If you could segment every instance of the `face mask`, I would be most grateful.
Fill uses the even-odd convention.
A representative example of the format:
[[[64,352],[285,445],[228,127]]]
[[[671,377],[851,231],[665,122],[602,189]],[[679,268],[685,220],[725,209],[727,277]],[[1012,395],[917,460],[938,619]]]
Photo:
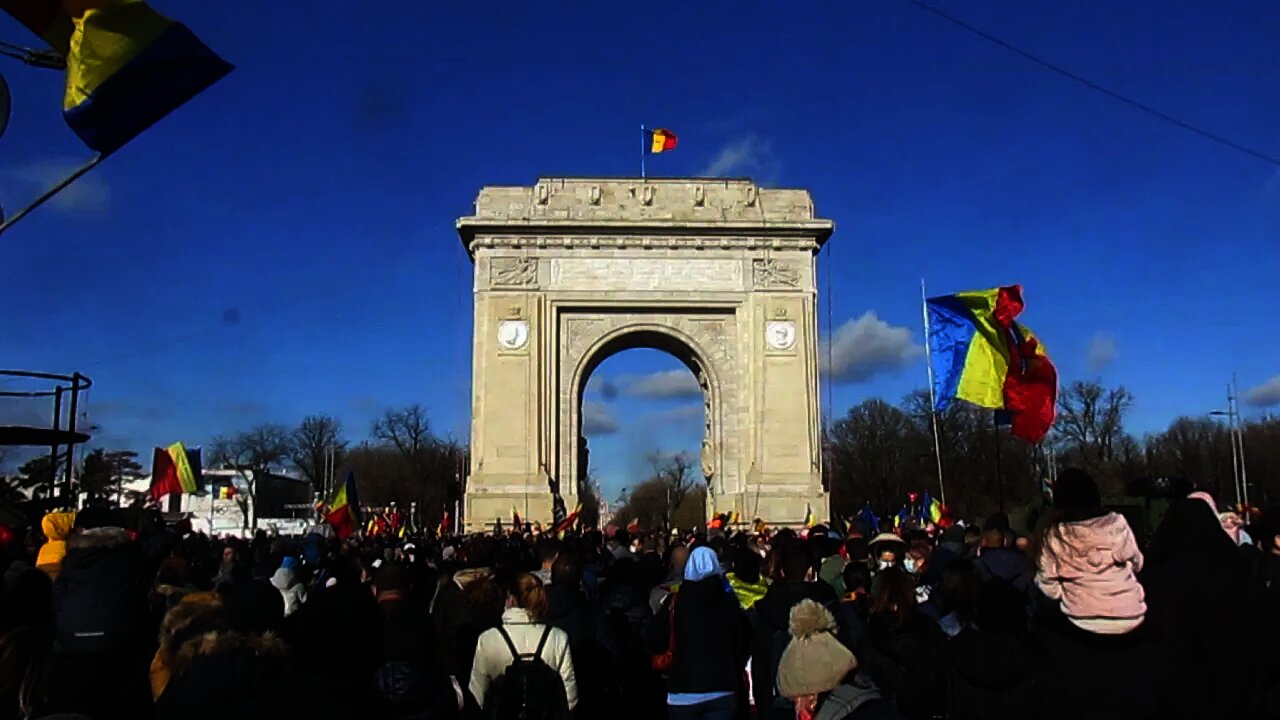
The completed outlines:
[[[904,560],[903,565],[905,571],[910,574],[914,574],[916,570],[916,561],[912,558],[909,557]]]
[[[887,569],[893,566],[893,562],[890,560],[883,560],[883,559],[878,562],[878,569],[883,570]]]

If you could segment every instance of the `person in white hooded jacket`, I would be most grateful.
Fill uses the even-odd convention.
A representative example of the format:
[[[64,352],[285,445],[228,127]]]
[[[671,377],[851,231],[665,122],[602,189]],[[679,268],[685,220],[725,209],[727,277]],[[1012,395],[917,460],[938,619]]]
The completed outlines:
[[[547,597],[541,582],[532,574],[525,573],[518,576],[512,586],[502,618],[502,626],[521,655],[532,655],[536,650],[547,626],[543,622],[547,607]],[[492,628],[479,635],[469,685],[470,692],[480,706],[484,709],[492,683],[503,675],[513,660],[511,651],[498,629]],[[551,627],[541,653],[542,661],[558,672],[564,684],[568,707],[571,711],[576,707],[578,696],[574,669],[567,635],[563,630]]]

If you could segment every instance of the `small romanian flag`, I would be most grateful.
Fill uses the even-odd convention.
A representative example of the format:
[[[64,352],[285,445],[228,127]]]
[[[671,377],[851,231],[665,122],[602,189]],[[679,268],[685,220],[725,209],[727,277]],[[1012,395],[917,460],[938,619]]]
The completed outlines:
[[[325,517],[326,521],[331,525],[339,539],[345,539],[356,532],[357,524],[358,501],[354,476],[353,472],[348,472],[343,484],[339,487],[329,505],[329,509]]]
[[[678,141],[676,134],[670,130],[664,129],[657,129],[650,132],[650,139],[649,152],[655,154],[673,150],[677,147]]]
[[[0,0],[3,9],[65,56],[67,69],[63,111],[65,121],[88,147],[107,156],[234,69],[181,24],[161,16],[140,0],[82,0],[71,4],[60,0]]]
[[[563,520],[555,526],[552,533],[558,533],[565,532],[573,528],[577,521],[580,515],[582,507],[580,502],[571,513]]]
[[[180,441],[166,448],[155,448],[153,454],[150,496],[155,501],[168,494],[190,494],[196,492],[200,484],[201,468],[201,448],[186,449]]]
[[[516,507],[513,504],[512,509],[512,522],[513,526],[517,531],[523,528],[523,523],[520,515]]]

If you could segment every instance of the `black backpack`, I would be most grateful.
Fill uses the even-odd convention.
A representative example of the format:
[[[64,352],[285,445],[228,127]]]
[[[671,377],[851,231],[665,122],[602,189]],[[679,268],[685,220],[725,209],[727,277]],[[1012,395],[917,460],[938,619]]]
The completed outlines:
[[[497,628],[512,654],[513,661],[496,681],[489,704],[491,720],[566,720],[570,717],[565,687],[559,672],[543,661],[541,654],[553,627],[546,625],[534,653],[527,655],[520,654],[503,626]]]

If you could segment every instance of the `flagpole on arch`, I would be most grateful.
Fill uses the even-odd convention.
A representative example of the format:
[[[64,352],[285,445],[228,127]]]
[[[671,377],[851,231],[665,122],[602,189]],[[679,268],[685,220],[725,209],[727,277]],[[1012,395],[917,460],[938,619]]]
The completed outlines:
[[[924,278],[921,278],[921,302],[923,327],[925,340],[926,360],[930,406],[929,410],[931,419],[940,500],[943,505],[947,504],[944,485],[942,460],[936,406],[936,399],[934,385],[934,377],[929,339],[929,321],[927,305],[927,297]]]
[[[641,175],[642,179],[646,178],[646,169],[645,165],[646,159],[646,150],[647,150],[645,141],[646,137],[646,126],[642,123],[640,127],[642,141],[641,146],[640,161]]]

